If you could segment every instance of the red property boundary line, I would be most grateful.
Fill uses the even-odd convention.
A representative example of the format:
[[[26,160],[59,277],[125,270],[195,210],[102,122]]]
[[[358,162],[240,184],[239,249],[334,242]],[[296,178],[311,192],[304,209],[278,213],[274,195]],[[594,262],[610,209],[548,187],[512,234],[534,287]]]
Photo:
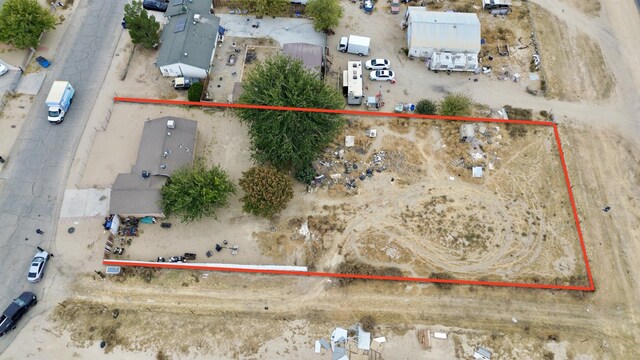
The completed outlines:
[[[554,132],[566,185],[589,282],[589,286],[576,286],[505,282],[446,279],[365,275],[361,274],[342,274],[338,273],[248,269],[229,268],[213,266],[191,266],[187,264],[167,263],[141,263],[133,261],[125,261],[104,259],[102,264],[117,266],[136,266],[162,268],[231,272],[323,277],[415,282],[432,283],[446,283],[468,285],[544,289],[551,289],[585,291],[595,291],[595,287],[584,241],[579,218],[572,190],[557,124],[551,122],[528,120],[495,119],[485,118],[411,114],[401,113],[377,112],[350,110],[343,110],[255,105],[231,103],[199,102],[140,98],[114,97],[114,102],[172,105],[180,105],[206,107],[242,108],[283,111],[292,111],[372,116],[377,117],[391,117],[480,122],[521,124],[552,127]]]

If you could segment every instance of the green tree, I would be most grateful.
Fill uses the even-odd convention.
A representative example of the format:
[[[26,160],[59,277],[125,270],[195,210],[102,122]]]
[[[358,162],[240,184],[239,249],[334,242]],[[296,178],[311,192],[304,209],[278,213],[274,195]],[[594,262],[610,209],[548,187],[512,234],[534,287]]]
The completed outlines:
[[[415,111],[418,114],[429,115],[433,115],[437,114],[437,104],[432,101],[428,99],[422,99],[417,102],[416,106]]]
[[[253,156],[259,163],[272,165],[280,169],[290,169],[295,170],[308,166],[335,138],[344,127],[344,119],[338,114],[292,111],[283,111],[252,109],[237,109],[241,119],[248,124]],[[344,100],[340,92],[328,86],[315,74],[305,69],[301,61],[278,55],[270,58],[258,65],[248,74],[243,82],[243,93],[239,99],[239,103],[259,105],[269,105],[291,107],[337,109],[344,108]]]
[[[293,197],[293,182],[289,176],[280,172],[276,168],[269,166],[256,166],[245,172],[239,182],[240,186],[245,193],[241,200],[243,203],[243,210],[248,213],[269,218],[286,208],[287,204]]]
[[[468,116],[471,114],[472,104],[472,99],[467,95],[460,93],[453,93],[446,96],[440,105],[440,114],[447,116]]]
[[[124,17],[125,22],[133,43],[142,45],[145,48],[151,48],[157,45],[159,41],[160,31],[159,33],[160,25],[156,20],[154,16],[148,14],[147,10],[143,9],[142,5],[142,1],[138,1],[134,0],[131,4],[125,4],[124,9],[125,14]]]
[[[215,217],[216,210],[227,205],[229,195],[235,193],[236,189],[225,171],[216,166],[207,169],[203,161],[197,160],[193,167],[188,167],[175,171],[161,189],[161,202],[164,213],[168,216],[174,214],[180,217],[182,222],[191,222],[205,216]]]
[[[203,90],[203,85],[201,82],[197,82],[193,84],[192,84],[188,91],[188,100],[191,101],[199,102],[201,99],[202,94]]]
[[[48,10],[40,6],[37,0],[6,0],[0,11],[0,42],[13,45],[18,48],[25,48],[36,47],[39,43],[40,36],[44,32],[55,28],[56,19]]]
[[[290,0],[237,0],[233,2],[234,6],[247,10],[259,17],[264,16],[277,16],[285,14],[290,7]]]
[[[343,10],[338,0],[309,0],[305,8],[305,11],[313,21],[315,30],[318,31],[327,31],[332,29],[338,25],[343,14]]]

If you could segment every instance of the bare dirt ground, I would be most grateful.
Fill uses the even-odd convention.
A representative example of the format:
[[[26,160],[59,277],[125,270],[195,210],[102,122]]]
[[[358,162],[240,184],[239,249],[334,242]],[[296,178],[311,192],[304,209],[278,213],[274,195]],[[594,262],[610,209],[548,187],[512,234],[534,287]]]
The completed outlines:
[[[394,86],[382,84],[390,111],[393,103],[460,89],[467,90],[474,98],[493,107],[512,102],[531,106],[537,111],[551,107],[558,113],[572,116],[563,117],[560,130],[597,291],[586,293],[458,286],[446,291],[433,285],[363,281],[344,286],[326,279],[166,271],[135,274],[102,280],[86,270],[100,270],[99,234],[93,233],[99,222],[79,221],[75,235],[66,234],[67,223],[58,227],[55,267],[50,267],[42,285],[47,295],[22,323],[19,337],[2,356],[8,359],[51,357],[89,359],[99,358],[162,359],[293,359],[330,358],[330,354],[314,355],[312,342],[321,337],[327,338],[334,326],[349,326],[368,313],[378,321],[373,336],[387,336],[383,357],[387,359],[470,359],[476,345],[488,347],[497,359],[632,359],[640,357],[637,299],[640,295],[636,261],[640,251],[636,240],[640,226],[638,156],[637,119],[628,117],[638,105],[628,90],[636,88],[637,75],[631,71],[627,77],[616,76],[615,98],[604,104],[568,103],[523,95],[523,85],[482,77],[479,83],[469,82],[466,77],[427,73],[390,52],[400,82]],[[635,51],[630,41],[639,28],[633,4],[603,4],[602,12],[620,39],[607,45],[600,30],[610,28],[598,22],[588,34],[602,47],[619,45],[623,54]],[[450,339],[439,343],[432,339],[432,350],[421,350],[416,339],[416,330],[427,327],[447,331]],[[534,151],[548,154],[544,133],[526,135],[540,141],[513,156],[512,164],[531,157]],[[381,18],[374,38],[398,42],[396,32],[381,24],[395,24],[397,19],[390,16]],[[359,191],[375,192],[378,179],[381,191],[389,191],[388,171],[366,180]],[[628,56],[615,59],[604,56],[615,75],[629,71]],[[399,141],[412,134],[411,126],[390,125],[389,137]],[[566,7],[568,26],[587,29],[577,10]],[[488,171],[484,186],[493,181],[496,187],[502,170]],[[392,186],[409,188],[418,180],[398,181]],[[533,163],[532,172],[545,172],[546,163]],[[345,196],[342,191],[326,195],[341,203]],[[544,0],[535,0],[551,10],[568,4],[546,4]],[[344,15],[359,19],[361,27],[368,23],[353,11]],[[455,174],[450,163],[444,162],[440,171]],[[513,185],[533,187],[528,177]],[[469,179],[455,179],[455,183],[478,186]],[[373,55],[384,54],[384,46],[378,42]],[[149,83],[130,90],[134,93],[153,86]],[[605,203],[613,208],[608,214],[600,210]],[[399,143],[406,152],[416,144]],[[107,340],[106,349],[99,349],[99,340]],[[328,39],[333,50],[337,41],[335,36]],[[424,164],[435,167],[437,156]],[[514,141],[512,145],[524,145],[525,138]],[[443,152],[421,146],[420,151]],[[522,207],[527,200],[519,197],[516,201]],[[106,87],[121,84],[111,79]],[[320,226],[319,231],[340,231]],[[353,241],[354,252],[361,243]],[[122,141],[137,141],[137,136]],[[358,5],[346,3],[344,8]]]
[[[535,4],[529,4],[534,25],[539,41],[546,45],[540,47],[544,77],[547,84],[547,90],[546,95],[551,98],[573,101],[584,100],[582,101],[600,100],[608,98],[614,89],[614,80],[612,74],[605,64],[601,49],[592,39],[579,29],[571,28],[564,22],[559,19],[559,14],[551,12]]]

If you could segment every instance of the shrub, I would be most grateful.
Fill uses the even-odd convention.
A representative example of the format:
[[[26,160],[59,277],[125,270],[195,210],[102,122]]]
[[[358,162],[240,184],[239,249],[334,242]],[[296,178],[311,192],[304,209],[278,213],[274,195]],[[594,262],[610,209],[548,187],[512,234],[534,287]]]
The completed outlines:
[[[286,206],[293,196],[293,182],[290,178],[273,167],[269,166],[256,166],[244,173],[239,183],[245,194],[242,198],[243,206],[243,211],[256,215],[269,218],[286,208]]]
[[[300,168],[296,171],[295,176],[297,180],[301,182],[306,184],[310,184],[313,179],[314,179],[316,175],[316,171],[314,167],[310,164],[310,165],[303,167]]]
[[[456,279],[450,273],[444,272],[435,272],[430,274],[430,278],[434,279],[449,280]],[[441,289],[451,289],[453,285],[452,283],[448,283],[434,282],[434,285]]]
[[[416,113],[426,115],[432,115],[437,114],[437,104],[432,101],[428,99],[422,99],[417,102],[415,110]]]
[[[199,102],[201,99],[202,94],[203,90],[203,85],[201,82],[197,82],[192,85],[191,86],[188,91],[188,100],[190,101]]]
[[[440,114],[447,116],[468,116],[471,114],[472,100],[469,96],[462,93],[453,93],[446,96],[440,105]]]

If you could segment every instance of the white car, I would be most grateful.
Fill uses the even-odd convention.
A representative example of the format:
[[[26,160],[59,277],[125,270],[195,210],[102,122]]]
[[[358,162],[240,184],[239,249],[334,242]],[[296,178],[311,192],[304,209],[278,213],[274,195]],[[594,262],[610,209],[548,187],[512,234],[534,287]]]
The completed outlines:
[[[365,64],[366,69],[373,70],[388,70],[390,67],[390,61],[387,59],[370,59],[372,60],[368,60]]]
[[[8,72],[8,68],[3,64],[0,64],[0,76],[6,74]]]
[[[28,278],[27,278],[29,282],[37,282],[41,280],[46,264],[47,260],[50,258],[50,254],[41,248],[37,247],[38,251],[35,255],[31,263],[28,274]]]
[[[394,80],[395,74],[393,71],[389,70],[378,70],[374,71],[370,71],[370,80],[385,81],[390,81]]]

